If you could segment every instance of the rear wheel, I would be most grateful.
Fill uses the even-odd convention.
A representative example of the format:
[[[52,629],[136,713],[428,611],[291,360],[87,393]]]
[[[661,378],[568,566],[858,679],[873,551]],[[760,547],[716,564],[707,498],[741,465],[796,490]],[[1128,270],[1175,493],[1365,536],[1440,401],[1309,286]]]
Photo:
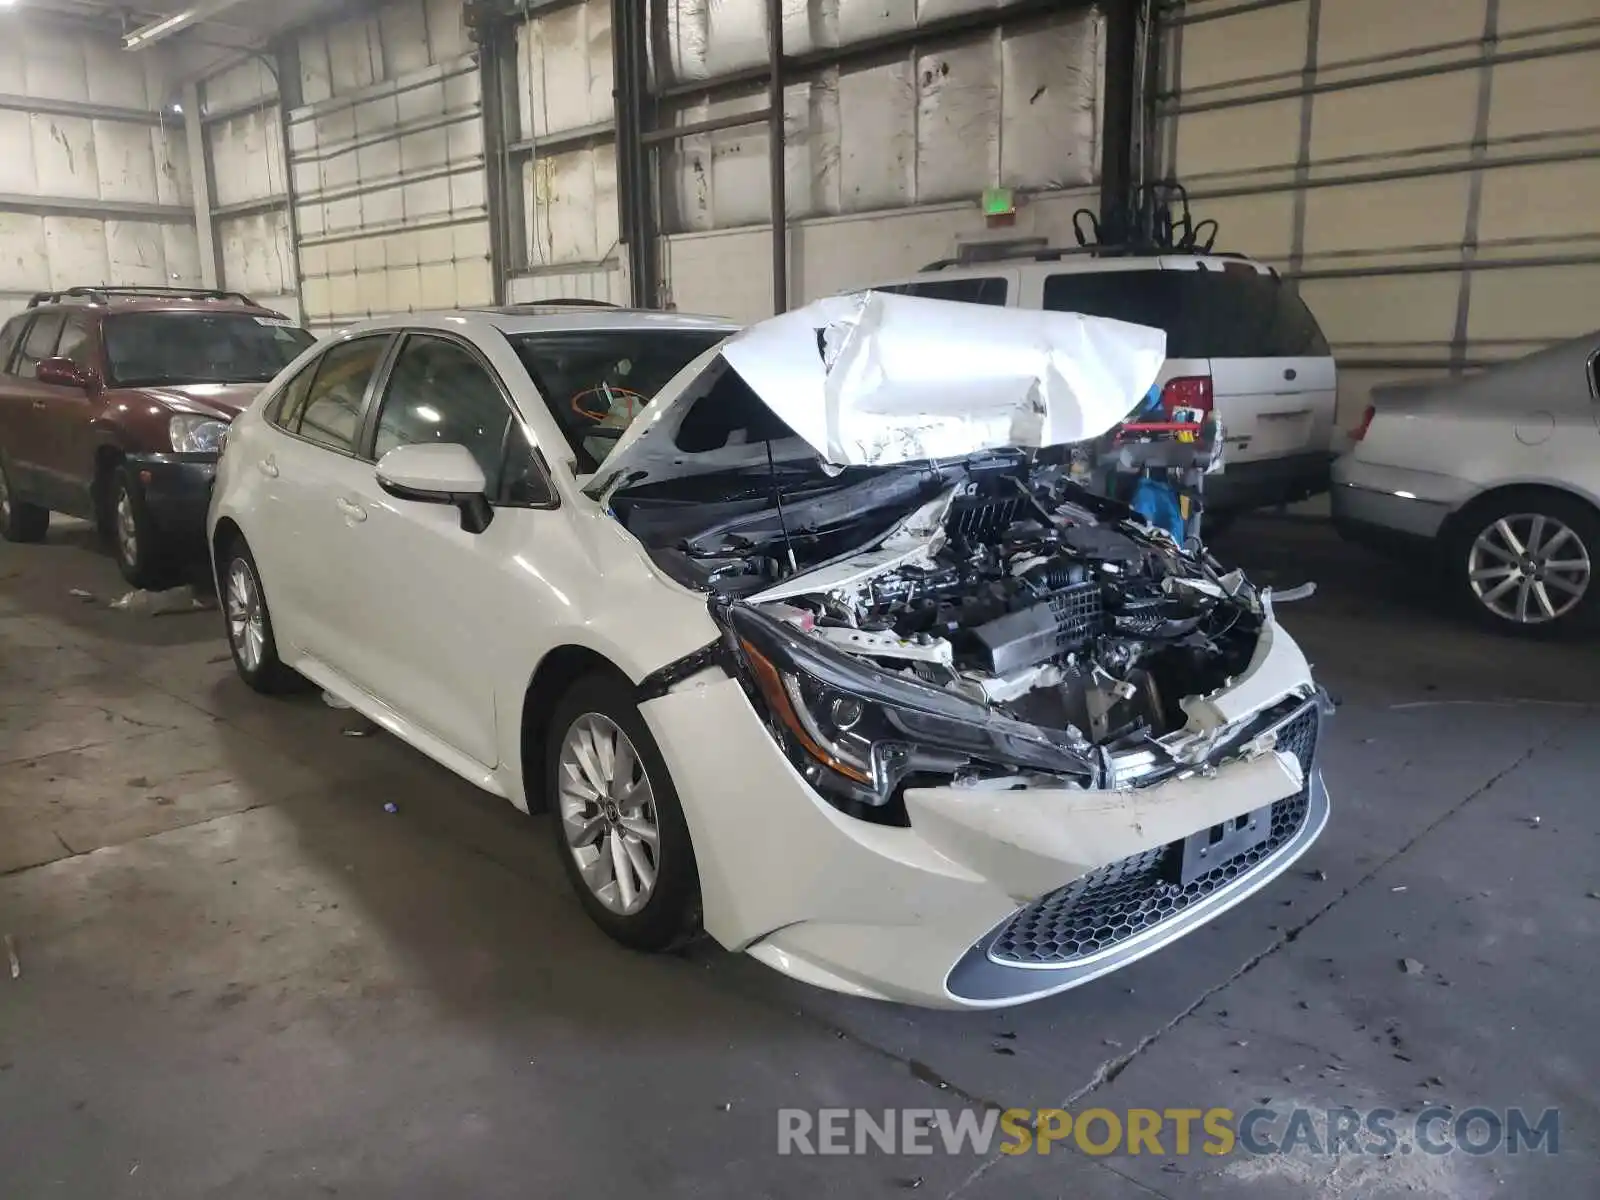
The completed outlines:
[[[278,654],[271,618],[255,561],[243,537],[237,537],[225,547],[219,560],[223,610],[230,649],[237,672],[248,686],[264,694],[279,694],[299,690],[306,686],[305,680],[281,661]]]
[[[664,951],[689,939],[699,927],[699,894],[697,868],[686,823],[665,763],[625,685],[602,674],[579,679],[558,705],[549,728],[546,757],[547,787],[555,814],[555,830],[563,865],[587,913],[612,939],[639,951]]]
[[[1554,492],[1520,492],[1489,500],[1463,514],[1453,541],[1452,560],[1460,592],[1480,620],[1501,631],[1527,636],[1567,636],[1590,632],[1600,626],[1600,589],[1594,577],[1596,556],[1600,556],[1600,514],[1582,501]]]
[[[2,456],[0,458],[0,535],[9,541],[19,543],[31,543],[41,541],[46,536],[50,515],[48,510],[21,500],[16,496]]]

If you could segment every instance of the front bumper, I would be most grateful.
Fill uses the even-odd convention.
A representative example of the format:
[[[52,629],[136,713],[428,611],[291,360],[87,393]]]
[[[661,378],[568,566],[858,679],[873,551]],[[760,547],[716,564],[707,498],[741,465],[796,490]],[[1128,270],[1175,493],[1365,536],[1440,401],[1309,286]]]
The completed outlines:
[[[143,501],[164,542],[173,550],[194,550],[204,547],[206,518],[219,458],[216,454],[171,454],[130,455],[125,461],[142,489]]]
[[[1069,989],[1150,953],[1241,901],[1285,869],[1315,840],[1327,815],[1327,800],[1314,764],[1317,700],[1295,709],[1312,714],[1312,740],[1299,750],[1282,747],[1199,774],[1121,792],[1038,788],[1004,792],[952,787],[908,790],[909,828],[876,825],[844,815],[821,799],[796,773],[735,681],[709,670],[641,706],[677,786],[699,865],[705,928],[718,941],[803,981],[856,995],[945,1008],[997,1008]],[[1026,967],[994,961],[993,944],[1042,903],[1062,908],[1064,892],[1108,870],[1126,875],[1131,860],[1160,855],[1168,845],[1242,814],[1287,803],[1301,814],[1285,816],[1287,833],[1251,863],[1226,864],[1232,873],[1180,905],[1164,892],[1152,891],[1135,930],[1084,953]],[[1311,683],[1304,657],[1280,628],[1263,657],[1227,696],[1251,692],[1279,703]],[[708,753],[707,730],[716,730],[716,752]]]
[[[1331,454],[1320,452],[1244,462],[1225,460],[1220,473],[1206,477],[1203,486],[1206,511],[1214,513],[1239,512],[1299,502],[1329,490]]]

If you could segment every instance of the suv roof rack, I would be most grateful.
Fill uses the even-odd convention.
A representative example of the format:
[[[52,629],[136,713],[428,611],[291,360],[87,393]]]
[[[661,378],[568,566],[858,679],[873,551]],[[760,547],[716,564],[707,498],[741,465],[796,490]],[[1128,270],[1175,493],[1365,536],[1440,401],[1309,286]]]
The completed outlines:
[[[216,289],[179,287],[130,285],[124,286],[97,285],[93,286],[77,286],[61,290],[40,292],[31,297],[27,308],[32,308],[45,304],[76,300],[91,304],[107,304],[114,298],[160,298],[233,301],[255,307],[261,307],[253,298],[241,292]]]

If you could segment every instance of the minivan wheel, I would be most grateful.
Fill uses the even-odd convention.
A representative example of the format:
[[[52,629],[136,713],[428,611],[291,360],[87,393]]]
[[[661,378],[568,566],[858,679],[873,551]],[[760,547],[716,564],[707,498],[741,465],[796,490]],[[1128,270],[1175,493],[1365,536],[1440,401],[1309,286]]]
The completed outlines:
[[[1600,587],[1595,578],[1596,556],[1600,556],[1600,515],[1581,501],[1555,493],[1514,493],[1470,511],[1459,524],[1452,555],[1461,592],[1480,620],[1501,631],[1527,636],[1568,636],[1591,631],[1600,625]]]
[[[697,869],[687,826],[664,761],[625,685],[605,675],[590,675],[575,683],[558,705],[549,727],[546,748],[546,780],[562,864],[588,916],[616,941],[635,950],[656,952],[670,949],[692,937],[699,925],[699,890]]]
[[[113,555],[125,580],[135,588],[157,591],[169,581],[169,565],[160,543],[158,534],[141,492],[127,467],[119,467],[113,472],[106,498],[106,527]]]
[[[238,675],[253,689],[264,694],[281,694],[306,687],[304,679],[283,663],[278,655],[272,623],[258,569],[248,546],[242,538],[236,538],[224,551],[220,559],[221,603],[230,650]]]
[[[15,494],[2,457],[0,457],[0,535],[9,541],[17,543],[30,543],[42,541],[47,533],[50,515],[48,510],[18,499]]]

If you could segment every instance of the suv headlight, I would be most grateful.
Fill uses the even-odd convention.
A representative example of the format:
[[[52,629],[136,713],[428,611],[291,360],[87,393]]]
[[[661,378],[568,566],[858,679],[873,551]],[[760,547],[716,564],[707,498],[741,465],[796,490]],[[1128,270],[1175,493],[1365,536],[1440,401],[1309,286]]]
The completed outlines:
[[[1092,747],[1064,731],[1046,729],[1010,719],[954,692],[881,670],[827,646],[788,625],[741,605],[717,614],[731,642],[741,675],[767,716],[769,727],[801,774],[826,798],[877,807],[887,805],[909,776],[930,776],[930,782],[943,782],[968,765],[1081,777],[1088,784],[1097,776],[1097,761]]]
[[[178,453],[220,453],[228,427],[228,423],[211,418],[191,414],[172,416],[169,425],[169,433],[172,450]]]

